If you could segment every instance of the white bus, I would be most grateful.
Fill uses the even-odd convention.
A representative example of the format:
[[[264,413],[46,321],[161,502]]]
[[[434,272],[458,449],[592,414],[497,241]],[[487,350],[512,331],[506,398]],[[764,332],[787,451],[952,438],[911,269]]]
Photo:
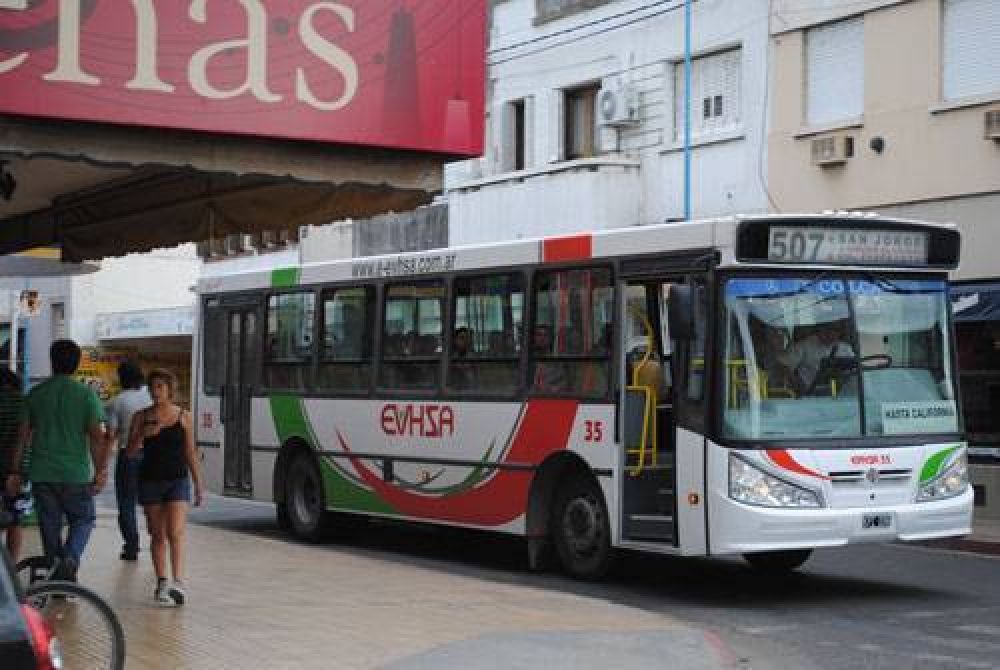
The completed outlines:
[[[593,578],[603,573],[616,547],[690,556],[737,554],[763,569],[786,570],[800,566],[816,548],[969,534],[973,496],[967,475],[946,276],[959,262],[959,233],[951,226],[847,214],[755,217],[660,225],[572,236],[363,258],[207,279],[200,283],[201,314],[195,366],[197,438],[210,488],[226,495],[276,502],[278,521],[300,538],[317,540],[354,514],[494,530],[526,537],[530,563],[539,566],[550,547],[569,574]]]

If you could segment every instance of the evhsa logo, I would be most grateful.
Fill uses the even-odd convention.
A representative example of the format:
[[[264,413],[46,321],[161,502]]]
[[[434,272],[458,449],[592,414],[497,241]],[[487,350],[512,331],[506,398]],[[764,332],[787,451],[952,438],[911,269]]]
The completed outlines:
[[[381,414],[381,428],[386,435],[395,436],[434,438],[450,437],[454,434],[455,420],[454,412],[449,405],[429,404],[401,404],[389,403],[383,406]]]

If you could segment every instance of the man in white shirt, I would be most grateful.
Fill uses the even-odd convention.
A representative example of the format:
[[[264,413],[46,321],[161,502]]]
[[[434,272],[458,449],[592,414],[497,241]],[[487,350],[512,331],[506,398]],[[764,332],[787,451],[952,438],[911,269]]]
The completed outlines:
[[[145,385],[142,371],[134,362],[127,360],[118,365],[119,380],[123,390],[111,401],[106,410],[111,445],[117,444],[115,474],[115,492],[119,511],[118,520],[124,546],[119,558],[128,561],[136,561],[139,549],[139,539],[136,516],[136,509],[138,501],[138,467],[141,456],[131,459],[126,453],[132,420],[135,413],[152,405],[152,400]]]

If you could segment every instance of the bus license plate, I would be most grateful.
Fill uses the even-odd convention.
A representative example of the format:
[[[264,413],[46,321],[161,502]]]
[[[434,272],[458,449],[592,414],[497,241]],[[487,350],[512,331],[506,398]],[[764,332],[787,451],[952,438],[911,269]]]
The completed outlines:
[[[862,521],[862,527],[864,530],[889,529],[892,527],[892,514],[888,513],[870,513],[868,514],[863,514]]]

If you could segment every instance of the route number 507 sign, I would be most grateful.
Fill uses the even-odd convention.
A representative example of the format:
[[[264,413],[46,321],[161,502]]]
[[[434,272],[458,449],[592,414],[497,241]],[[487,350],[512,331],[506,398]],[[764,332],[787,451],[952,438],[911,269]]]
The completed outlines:
[[[768,261],[783,263],[814,263],[864,265],[877,264],[926,265],[928,261],[928,233],[919,231],[890,231],[884,230],[839,228],[812,226],[791,227],[773,226],[769,231]]]

